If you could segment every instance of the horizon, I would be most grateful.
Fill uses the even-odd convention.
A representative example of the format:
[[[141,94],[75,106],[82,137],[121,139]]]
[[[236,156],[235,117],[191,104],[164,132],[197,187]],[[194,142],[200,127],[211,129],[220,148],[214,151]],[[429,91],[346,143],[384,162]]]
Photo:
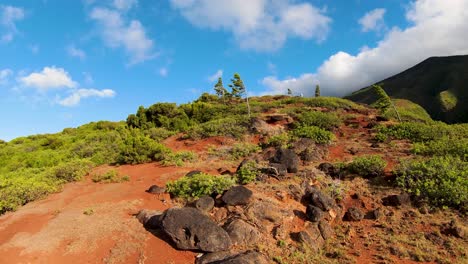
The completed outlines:
[[[468,31],[467,0],[442,1],[430,0],[380,2],[360,0],[330,3],[323,0],[306,1],[302,0],[255,0],[248,3],[228,0],[172,0],[154,3],[141,0],[115,0],[99,1],[89,0],[66,2],[56,0],[34,1],[16,1],[4,1],[0,6],[0,54],[3,59],[0,65],[0,101],[3,123],[0,139],[8,141],[21,136],[59,132],[68,127],[75,127],[98,120],[123,121],[141,105],[146,107],[157,102],[187,103],[196,99],[204,92],[213,93],[213,86],[218,77],[222,77],[226,87],[235,72],[240,73],[250,95],[286,94],[288,87],[296,94],[313,95],[315,84],[320,84],[322,94],[340,97],[401,72],[431,57],[462,55],[468,54],[468,47],[463,34]]]

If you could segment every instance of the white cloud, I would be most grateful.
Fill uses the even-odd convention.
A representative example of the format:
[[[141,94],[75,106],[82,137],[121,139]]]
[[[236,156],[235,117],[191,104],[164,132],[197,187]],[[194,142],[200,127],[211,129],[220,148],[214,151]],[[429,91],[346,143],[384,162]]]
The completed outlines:
[[[136,0],[114,0],[113,3],[113,5],[116,9],[124,11],[130,10],[130,9],[138,4],[138,1]]]
[[[207,78],[209,82],[213,82],[212,83],[218,80],[218,78],[222,77],[223,73],[223,71],[224,70],[220,69],[218,70],[217,71],[217,72]]]
[[[63,106],[69,107],[76,106],[80,103],[81,99],[93,97],[104,98],[111,98],[115,96],[116,95],[115,91],[114,91],[110,89],[99,90],[93,89],[76,89],[78,90],[73,90],[71,94],[67,97],[58,101],[59,104]]]
[[[25,15],[24,9],[18,7],[10,6],[6,6],[0,5],[0,23],[4,29],[5,32],[2,34],[1,39],[2,42],[9,42],[13,40],[14,36],[14,35],[18,33],[18,31],[16,27],[16,22],[20,21],[24,19]]]
[[[87,72],[83,72],[84,82],[87,85],[92,85],[94,82],[94,80],[91,74],[92,73]]]
[[[361,26],[361,30],[364,32],[375,31],[373,30],[378,31],[385,27],[384,16],[386,10],[382,8],[379,8],[372,10],[367,13],[361,18],[360,18],[358,22]]]
[[[13,74],[13,71],[10,69],[3,69],[1,70],[0,71],[0,85],[4,85],[10,82],[10,78]]]
[[[51,67],[44,67],[41,72],[35,72],[28,75],[29,76],[21,77],[19,80],[21,84],[28,87],[35,88],[41,92],[45,92],[51,89],[70,88],[74,88],[78,85],[63,68],[57,68],[53,66]]]
[[[80,60],[84,60],[86,57],[86,52],[81,49],[77,48],[73,45],[70,45],[66,48],[67,54],[68,52],[69,56],[79,58]]]
[[[259,51],[274,51],[280,49],[289,37],[296,37],[307,40],[314,39],[319,42],[324,40],[328,33],[331,19],[325,15],[323,11],[308,3],[295,3],[298,1],[288,0],[251,0],[247,1],[229,0],[171,0],[172,7],[181,12],[182,16],[186,18],[190,23],[198,27],[231,32],[242,49],[251,49]]]
[[[320,82],[322,94],[326,95],[341,96],[396,74],[432,56],[444,56],[464,54],[468,54],[468,43],[465,38],[468,31],[468,1],[462,0],[441,1],[437,0],[418,0],[413,3],[407,11],[406,16],[411,25],[404,29],[394,28],[387,33],[382,40],[378,42],[376,47],[362,49],[358,54],[354,55],[341,51],[333,55],[321,65],[315,73],[305,74],[301,76],[311,76],[307,78],[287,78],[279,81],[276,76],[270,76],[263,79],[262,83],[267,87],[268,93],[284,93],[294,79],[296,87],[300,88],[299,92],[309,95],[313,94],[312,84]]]
[[[167,77],[168,73],[168,69],[165,67],[163,67],[159,69],[159,75],[163,77]]]
[[[285,94],[287,91],[287,89],[291,89],[294,93],[306,93],[310,94],[315,90],[315,86],[318,82],[314,74],[307,73],[303,74],[297,78],[291,77],[284,80],[278,80],[278,78],[274,76],[269,76],[264,78],[261,82],[263,85],[269,88],[269,91],[264,94],[272,93],[277,94]]]
[[[154,51],[154,42],[147,36],[146,31],[142,24],[137,20],[126,21],[121,12],[112,9],[97,7],[92,9],[90,14],[90,18],[96,21],[100,27],[101,36],[108,47],[115,48],[124,48],[130,57],[130,64],[136,64],[155,58],[157,54]]]

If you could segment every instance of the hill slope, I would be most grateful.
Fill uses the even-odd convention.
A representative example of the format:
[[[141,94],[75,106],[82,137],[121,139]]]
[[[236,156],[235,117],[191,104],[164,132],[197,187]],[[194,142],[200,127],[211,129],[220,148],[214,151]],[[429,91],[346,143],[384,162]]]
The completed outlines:
[[[468,122],[468,105],[461,103],[468,99],[468,55],[462,56],[432,57],[398,74],[377,83],[383,83],[383,88],[391,97],[396,98],[408,99],[424,107],[433,119],[440,120],[450,123],[458,123]],[[375,101],[375,96],[369,88],[364,88],[346,97],[346,98],[357,102],[368,103]]]

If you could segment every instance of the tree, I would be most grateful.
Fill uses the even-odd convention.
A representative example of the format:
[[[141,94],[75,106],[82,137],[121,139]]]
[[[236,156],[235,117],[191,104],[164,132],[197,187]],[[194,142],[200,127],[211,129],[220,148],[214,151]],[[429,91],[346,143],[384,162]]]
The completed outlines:
[[[320,97],[320,87],[317,83],[315,90],[315,97]]]
[[[383,112],[387,111],[390,107],[392,107],[396,114],[399,121],[401,122],[401,118],[399,113],[392,101],[390,97],[388,95],[380,85],[374,85],[372,86],[374,91],[377,95],[377,101],[376,101],[371,105],[374,107],[380,109],[382,113]]]
[[[233,79],[231,79],[232,84],[231,84],[228,86],[232,89],[231,93],[233,97],[240,98],[246,93],[245,87],[243,82],[239,74],[237,73],[235,73],[233,77]]]
[[[223,87],[223,82],[221,77],[219,77],[217,82],[214,87],[214,89],[216,93],[218,96],[219,97],[224,99],[227,95],[228,93],[224,86]]]
[[[239,74],[237,73],[235,73],[233,77],[233,79],[231,79],[232,84],[229,85],[229,88],[230,86],[232,90],[231,95],[237,98],[242,98],[243,95],[247,96],[246,97],[246,101],[248,109],[248,115],[250,118],[251,114],[249,101],[249,97],[248,99],[246,88]]]
[[[287,93],[290,97],[292,94],[292,90],[288,88],[287,91]]]

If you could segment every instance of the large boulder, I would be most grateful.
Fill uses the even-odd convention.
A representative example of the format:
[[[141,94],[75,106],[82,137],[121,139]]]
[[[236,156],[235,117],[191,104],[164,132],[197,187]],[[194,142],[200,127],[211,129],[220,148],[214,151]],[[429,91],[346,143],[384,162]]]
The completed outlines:
[[[233,244],[233,245],[248,246],[257,243],[260,238],[260,232],[253,226],[240,219],[236,219],[226,224],[225,229],[229,235]]]
[[[336,203],[333,199],[314,187],[308,187],[306,191],[306,196],[311,204],[319,208],[324,211],[328,211],[333,208],[336,207]]]
[[[150,229],[156,229],[160,227],[160,219],[163,212],[155,210],[141,210],[136,216],[140,223],[142,223],[145,228]]]
[[[249,203],[251,198],[253,194],[253,192],[247,188],[241,185],[237,186],[235,186],[230,188],[222,197],[222,201],[228,205],[232,206],[241,205],[245,205]]]
[[[166,188],[165,187],[161,187],[157,185],[153,185],[151,186],[145,191],[152,194],[161,194],[166,192]]]
[[[162,229],[172,240],[178,249],[187,250],[198,250],[206,252],[215,252],[228,250],[232,245],[231,240],[227,232],[219,226],[207,216],[202,213],[198,210],[194,208],[187,207],[185,208],[173,208],[166,210],[160,219]]]
[[[318,225],[318,227],[322,236],[324,240],[328,240],[330,238],[334,235],[334,232],[331,226],[327,221],[321,220]]]
[[[308,205],[306,210],[306,214],[308,218],[311,222],[319,222],[324,216],[324,212],[319,208],[313,205]]]
[[[293,149],[284,149],[282,148],[277,150],[275,156],[269,161],[272,163],[279,163],[285,166],[287,170],[287,172],[292,173],[294,173],[298,172],[299,164],[300,159]]]

